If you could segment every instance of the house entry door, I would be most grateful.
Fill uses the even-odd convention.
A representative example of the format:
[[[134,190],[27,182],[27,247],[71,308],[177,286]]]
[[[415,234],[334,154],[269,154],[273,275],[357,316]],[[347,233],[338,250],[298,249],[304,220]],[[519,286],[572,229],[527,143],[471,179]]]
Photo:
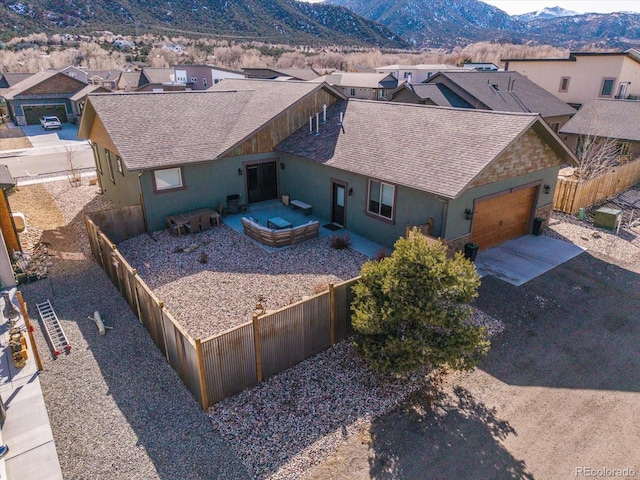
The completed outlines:
[[[346,225],[345,224],[345,200],[346,188],[344,185],[337,183],[333,183],[333,193],[332,216],[332,223],[342,226]]]
[[[277,178],[276,161],[251,165],[246,166],[246,176],[248,199],[248,203],[254,203],[278,198],[277,197]]]

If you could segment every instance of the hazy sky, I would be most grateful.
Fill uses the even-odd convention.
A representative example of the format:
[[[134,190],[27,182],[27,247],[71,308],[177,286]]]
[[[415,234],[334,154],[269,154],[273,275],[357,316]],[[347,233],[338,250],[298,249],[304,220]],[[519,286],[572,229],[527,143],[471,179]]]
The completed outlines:
[[[493,5],[512,15],[530,12],[542,9],[546,7],[552,7],[557,6],[580,13],[591,12],[608,13],[612,12],[627,11],[640,12],[640,1],[636,0],[481,0],[487,3]]]

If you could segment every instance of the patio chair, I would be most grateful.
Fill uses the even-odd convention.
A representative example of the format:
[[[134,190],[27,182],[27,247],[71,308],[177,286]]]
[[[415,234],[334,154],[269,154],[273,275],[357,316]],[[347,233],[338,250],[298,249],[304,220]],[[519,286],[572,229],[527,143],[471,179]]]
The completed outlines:
[[[171,235],[175,235],[179,236],[182,227],[175,224],[167,217],[165,217],[165,220]]]
[[[212,228],[211,215],[210,213],[200,214],[200,226],[202,231],[207,230]]]
[[[186,230],[191,233],[201,232],[200,220],[200,216],[196,215],[195,215],[193,216],[192,216],[189,223],[185,224]]]

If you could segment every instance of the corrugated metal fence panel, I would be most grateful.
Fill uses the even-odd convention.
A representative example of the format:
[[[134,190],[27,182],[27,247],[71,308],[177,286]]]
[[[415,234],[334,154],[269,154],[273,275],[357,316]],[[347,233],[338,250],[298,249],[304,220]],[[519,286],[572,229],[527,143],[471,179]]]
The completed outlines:
[[[180,331],[171,320],[169,312],[163,310],[163,318],[165,337],[167,349],[167,357],[169,362],[182,380],[185,385],[189,386],[189,379],[184,358],[185,343],[184,342],[183,337]]]
[[[121,207],[116,209],[112,209],[88,213],[87,216],[116,244],[146,232],[145,231],[144,218],[141,205],[132,205],[134,206]]]
[[[151,336],[155,344],[166,354],[164,347],[164,339],[161,330],[160,320],[163,314],[162,310],[154,297],[143,282],[137,276],[136,288],[141,316],[140,320]]]
[[[222,334],[203,341],[202,346],[207,392],[209,403],[212,404],[257,384],[257,378],[255,358],[254,337],[252,323],[248,323]]]
[[[97,233],[97,227],[93,221],[85,214],[84,219],[90,246],[92,253],[97,262],[101,264],[101,257],[98,244]]]
[[[181,335],[184,352],[184,358],[186,365],[186,369],[189,380],[186,385],[198,401],[200,401],[201,395],[199,371],[199,365],[197,353],[194,345],[191,344],[185,336]]]
[[[330,331],[330,304],[329,291],[308,299],[294,304],[284,309],[263,316],[258,320],[259,324],[260,346],[263,378],[265,379],[329,347],[330,343],[329,335]]]
[[[351,324],[351,310],[350,308],[353,298],[352,286],[358,281],[360,277],[345,282],[334,286],[335,303],[335,329],[334,338],[336,343],[345,339],[354,334]]]

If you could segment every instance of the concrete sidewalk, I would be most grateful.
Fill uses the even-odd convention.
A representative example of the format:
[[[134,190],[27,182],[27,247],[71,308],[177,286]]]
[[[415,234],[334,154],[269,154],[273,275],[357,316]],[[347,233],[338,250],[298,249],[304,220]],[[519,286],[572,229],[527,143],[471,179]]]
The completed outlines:
[[[9,445],[9,453],[0,462],[0,479],[41,480],[62,480],[62,474],[43,396],[33,352],[33,345],[28,343],[28,357],[25,367],[18,369],[14,365],[9,344],[9,321],[0,313],[0,392],[6,408],[6,419],[0,432],[0,443]],[[21,316],[15,325],[22,328],[28,341],[24,320]],[[0,297],[0,312],[4,307],[4,300]]]

